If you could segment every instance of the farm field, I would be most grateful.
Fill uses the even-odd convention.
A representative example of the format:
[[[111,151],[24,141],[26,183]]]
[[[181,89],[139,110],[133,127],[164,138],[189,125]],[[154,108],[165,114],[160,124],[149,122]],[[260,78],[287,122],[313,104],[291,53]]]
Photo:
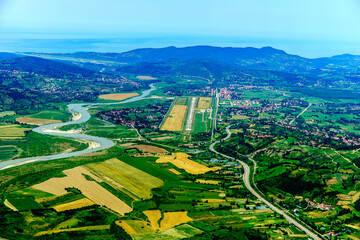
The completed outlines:
[[[212,120],[212,110],[214,103],[214,102],[211,97],[200,97],[198,100],[197,108],[195,108],[194,113],[193,125],[192,132],[193,134],[205,132],[209,132],[211,128]]]
[[[0,146],[0,161],[11,159],[18,155],[18,151],[16,147],[12,145],[6,145],[4,146]]]
[[[17,148],[21,149],[19,157],[29,157],[45,155],[50,155],[64,152],[68,152],[85,149],[89,147],[88,143],[70,139],[65,137],[45,135],[31,131],[27,133],[25,137],[21,140],[15,141]]]
[[[110,94],[100,95],[99,97],[100,99],[109,100],[119,101],[127,99],[132,97],[140,95],[137,93],[119,93],[117,94]]]
[[[65,110],[45,110],[35,114],[25,116],[27,117],[39,119],[58,120],[62,122],[65,122],[70,120],[72,116],[72,114],[71,113],[64,109]]]
[[[150,222],[151,225],[153,229],[158,230],[156,229],[160,229],[159,222],[162,216],[162,214],[160,210],[146,210],[148,211],[143,211],[143,212],[146,216]]]
[[[177,97],[174,101],[175,105],[181,105],[188,106],[189,102],[190,102],[190,98],[188,97]]]
[[[212,171],[212,169],[189,159],[189,155],[185,153],[173,153],[172,155],[160,156],[160,158],[155,162],[160,163],[168,163],[168,162],[173,164],[177,167],[183,169],[187,172],[193,174],[203,174],[207,172]]]
[[[122,215],[132,211],[132,208],[130,207],[111,193],[99,185],[97,182],[86,179],[85,176],[87,175],[94,179],[99,179],[87,170],[81,167],[77,167],[75,168],[63,171],[66,177],[58,178],[53,178],[31,187],[42,191],[51,193],[58,196],[66,194],[68,192],[64,189],[73,187],[79,189],[83,195],[90,199],[94,203],[99,205],[103,205],[116,212]]]
[[[146,224],[148,223],[147,222],[140,220],[123,220],[119,221],[116,221],[116,224],[122,227],[127,233],[131,235],[136,234],[142,234],[153,233],[156,231]]]
[[[231,118],[231,119],[236,120],[242,120],[249,119],[249,117],[248,116],[240,115],[233,115]]]
[[[54,206],[53,208],[58,212],[60,212],[68,210],[80,208],[90,206],[95,204],[90,200],[86,198],[81,198],[83,199],[76,200],[72,202],[68,203],[66,203]]]
[[[193,125],[193,133],[208,132],[210,131],[211,127],[211,122],[212,122],[210,118],[211,114],[212,113],[204,109],[200,109],[202,110],[195,110]]]
[[[211,97],[200,97],[198,101],[198,104],[197,108],[202,109],[207,109],[211,107],[212,99]]]
[[[171,109],[169,114],[166,117],[166,119],[161,128],[161,130],[166,131],[164,130],[171,131],[181,131],[183,130],[186,119],[186,117],[188,106],[183,105],[179,105],[175,104],[177,105],[173,105]]]
[[[37,202],[38,200],[39,199],[47,198],[51,197],[55,197],[56,195],[46,192],[36,189],[30,187],[28,188],[22,189],[15,192],[18,194],[26,195],[34,197]]]
[[[2,111],[4,112],[0,112],[0,117],[9,116],[11,116],[17,114],[13,111]]]
[[[140,75],[135,77],[138,79],[141,80],[156,80],[156,78],[149,76],[144,76]]]
[[[30,210],[35,209],[42,209],[43,207],[35,201],[32,197],[26,196],[23,196],[19,197],[11,197],[6,199],[6,202],[10,204],[10,205],[14,207],[13,210],[20,211]]]
[[[25,128],[20,125],[14,124],[12,125],[0,125],[0,139],[12,139],[21,138],[25,136],[25,131],[28,131],[32,129],[28,128]]]
[[[168,151],[162,148],[156,147],[157,146],[145,145],[135,145],[131,147],[134,147],[145,152],[152,153],[160,153],[164,154],[168,153]]]
[[[20,118],[16,118],[16,119],[19,123],[33,125],[38,125],[38,126],[62,122],[59,120],[43,119],[39,118],[23,117],[18,117]]]
[[[110,225],[101,225],[97,226],[92,226],[82,227],[66,229],[59,229],[44,231],[36,233],[35,236],[39,236],[52,234],[64,232],[82,231],[90,231],[103,230],[110,229]]]
[[[160,230],[164,230],[169,229],[176,226],[181,224],[186,223],[193,220],[192,218],[188,217],[186,210],[185,212],[163,212],[164,216],[160,223]]]
[[[125,126],[91,126],[87,128],[86,127],[85,134],[101,137],[114,139],[121,138],[135,138],[139,137],[135,129],[132,129]]]
[[[212,180],[197,179],[196,182],[198,182],[202,184],[206,184],[219,185],[220,183],[220,181]]]
[[[116,183],[116,187],[121,188],[125,188],[140,198],[147,199],[151,198],[152,194],[151,189],[159,187],[165,183],[160,179],[155,177],[144,172],[121,161],[117,159],[111,159],[101,163],[95,163],[85,166],[95,174],[98,174],[103,177],[104,177],[106,181],[108,177]]]
[[[146,240],[150,239],[159,240],[173,240],[189,238],[200,234],[204,232],[203,231],[188,224],[184,224],[179,226],[152,234],[142,234],[134,235],[132,236],[134,240]]]

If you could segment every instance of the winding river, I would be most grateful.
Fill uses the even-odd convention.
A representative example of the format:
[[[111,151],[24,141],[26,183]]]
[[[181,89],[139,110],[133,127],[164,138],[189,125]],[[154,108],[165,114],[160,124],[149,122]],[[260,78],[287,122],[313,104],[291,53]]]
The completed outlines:
[[[97,146],[92,148],[88,148],[80,151],[43,156],[23,158],[16,159],[0,162],[0,170],[2,170],[17,166],[23,165],[28,163],[53,160],[77,156],[90,153],[109,148],[114,146],[114,142],[108,139],[83,134],[64,132],[56,130],[58,128],[62,126],[82,123],[87,122],[91,116],[86,109],[96,106],[102,105],[106,105],[123,104],[138,101],[149,95],[153,91],[157,89],[152,83],[150,89],[143,91],[141,95],[122,101],[118,102],[104,103],[92,103],[70,104],[68,106],[68,110],[75,113],[80,114],[80,118],[76,120],[60,123],[51,124],[38,127],[32,130],[38,133],[73,138],[96,142]]]

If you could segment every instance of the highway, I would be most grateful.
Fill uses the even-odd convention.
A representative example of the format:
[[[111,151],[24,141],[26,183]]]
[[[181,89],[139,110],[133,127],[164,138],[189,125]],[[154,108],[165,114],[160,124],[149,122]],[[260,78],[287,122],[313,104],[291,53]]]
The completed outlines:
[[[273,210],[281,215],[290,223],[294,225],[300,229],[304,232],[310,237],[316,240],[320,240],[324,239],[320,237],[312,231],[307,228],[304,223],[300,223],[299,220],[297,220],[292,217],[283,210],[280,209],[260,195],[251,185],[250,179],[251,171],[250,167],[244,162],[242,161],[221,153],[215,150],[214,147],[217,144],[221,141],[217,141],[211,144],[209,149],[213,152],[227,158],[231,159],[240,163],[244,169],[243,181],[247,189],[257,198]],[[221,140],[224,141],[230,138],[231,134],[230,127],[233,125],[229,125],[226,129],[227,135],[226,137]]]

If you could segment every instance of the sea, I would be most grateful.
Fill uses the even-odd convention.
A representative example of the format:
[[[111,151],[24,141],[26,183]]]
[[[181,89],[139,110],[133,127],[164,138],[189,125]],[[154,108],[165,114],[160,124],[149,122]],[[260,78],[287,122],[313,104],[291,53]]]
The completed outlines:
[[[173,46],[178,47],[182,47],[202,45],[224,47],[253,47],[260,48],[269,46],[278,49],[283,50],[287,53],[309,58],[330,57],[336,55],[347,54],[360,55],[360,44],[356,43],[348,42],[316,40],[282,39],[249,38],[241,37],[200,36],[178,35],[174,35],[130,36],[128,35],[102,38],[101,36],[88,38],[84,37],[78,38],[69,37],[47,38],[29,38],[15,37],[7,38],[3,35],[0,39],[0,52],[42,52],[61,53],[86,52],[108,52],[119,53],[141,48],[159,48]]]

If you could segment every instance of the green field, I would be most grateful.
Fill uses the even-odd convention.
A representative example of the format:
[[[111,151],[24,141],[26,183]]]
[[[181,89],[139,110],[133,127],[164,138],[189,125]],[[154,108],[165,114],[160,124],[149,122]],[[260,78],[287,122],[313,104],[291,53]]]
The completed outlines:
[[[250,118],[248,116],[240,115],[235,115],[231,117],[231,119],[238,120],[244,120]]]
[[[188,105],[189,101],[189,97],[178,97],[176,100],[175,104],[178,105]]]
[[[25,138],[26,141],[21,142],[16,146],[22,150],[20,157],[29,157],[47,155],[51,155],[59,153],[66,151],[72,151],[86,149],[89,144],[63,137],[46,135],[41,134],[34,132],[29,132]]]
[[[11,159],[17,155],[18,155],[18,151],[16,147],[14,146],[0,146],[0,161],[2,161],[6,160]]]
[[[25,128],[20,125],[16,125],[17,124],[13,125],[0,125],[0,138],[4,138],[11,137],[9,138],[18,137],[20,138],[25,136],[25,131],[28,131],[32,129],[28,128]]]
[[[10,197],[6,199],[18,210],[21,211],[23,211],[35,209],[42,209],[43,207],[35,201],[33,197],[21,196],[23,197]]]
[[[187,224],[185,224],[166,230],[157,233],[151,234],[147,234],[135,235],[132,237],[136,240],[146,240],[150,239],[159,240],[170,240],[187,238],[195,236],[204,232],[200,230]]]
[[[132,192],[141,198],[148,199],[152,197],[151,189],[155,188],[160,187],[165,183],[158,178],[144,172],[117,159],[111,159],[101,163],[96,163],[87,165],[87,168],[90,169],[96,173],[100,173],[102,176],[106,176]]]
[[[72,115],[71,113],[67,111],[53,110],[45,110],[35,114],[34,114],[27,116],[33,118],[46,119],[55,120],[59,120],[63,122],[69,121],[71,119]]]
[[[145,172],[151,175],[161,179],[165,181],[179,181],[180,177],[166,170],[161,168],[161,164],[154,163],[157,158],[149,158],[151,157],[146,158],[138,157],[123,156],[118,159],[128,164]]]
[[[106,122],[94,117],[92,117],[85,123],[79,124],[75,124],[67,125],[60,127],[59,130],[64,131],[72,130],[81,129],[85,130],[90,129],[93,127],[111,126],[113,126],[113,124],[109,123]]]
[[[50,193],[39,190],[32,188],[26,188],[21,190],[16,191],[16,193],[20,194],[27,195],[35,197],[35,199],[50,197],[56,196]]]
[[[211,127],[211,119],[209,119],[209,113],[205,112],[202,113],[197,111],[195,114],[193,126],[193,133],[206,132],[210,131]]]
[[[87,134],[100,137],[109,138],[136,138],[139,136],[136,131],[136,130],[129,128],[125,126],[117,126],[119,125],[112,127],[92,127],[88,130],[86,131],[86,135]]]

